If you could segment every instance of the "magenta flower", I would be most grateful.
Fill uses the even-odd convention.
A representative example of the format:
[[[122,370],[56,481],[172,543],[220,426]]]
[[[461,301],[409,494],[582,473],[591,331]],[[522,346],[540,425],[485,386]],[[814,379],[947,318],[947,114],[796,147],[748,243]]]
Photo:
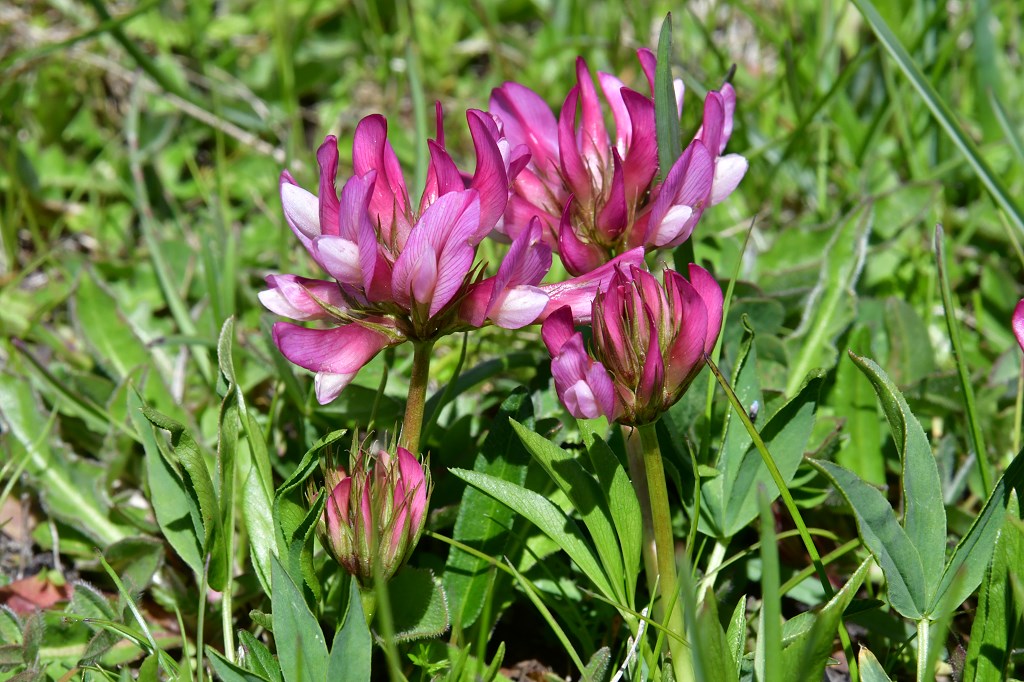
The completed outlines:
[[[561,308],[549,316],[542,328],[543,339],[552,357],[552,371],[558,396],[572,415],[581,418],[594,418],[602,415],[627,425],[640,425],[652,422],[679,400],[704,365],[704,353],[710,353],[718,338],[722,317],[723,297],[719,285],[710,274],[698,266],[690,264],[689,281],[672,270],[665,270],[663,286],[649,273],[633,266],[628,273],[619,268],[610,286],[593,300],[593,335],[590,355],[585,349],[582,334],[574,329],[572,317],[567,308]]]
[[[418,542],[424,528],[427,507],[432,485],[428,466],[421,464],[406,448],[398,447],[395,456],[382,450],[371,456],[360,450],[352,456],[349,474],[343,469],[330,469],[326,475],[327,496],[323,514],[317,525],[317,532],[322,544],[339,563],[365,587],[371,586],[374,578],[374,563],[378,565],[385,580],[390,579],[407,559]],[[311,501],[315,499],[318,491],[310,490]]]
[[[598,94],[584,59],[577,59],[577,83],[565,99],[558,121],[537,93],[512,81],[492,91],[491,110],[502,120],[509,142],[527,146],[533,157],[514,182],[514,192],[499,228],[515,238],[536,215],[542,220],[544,238],[552,248],[558,249],[569,272],[580,276],[628,249],[642,246],[649,250],[676,246],[687,239],[706,208],[727,198],[745,174],[747,162],[741,155],[721,155],[732,132],[736,93],[728,83],[705,99],[703,126],[661,183],[654,183],[659,171],[653,99],[624,86],[615,76],[598,72],[598,81],[615,123],[614,136],[608,131]],[[652,92],[656,57],[644,48],[637,53]],[[682,83],[677,81],[677,103],[682,108]]]
[[[431,159],[426,186],[417,208],[413,208],[397,158],[386,136],[386,121],[381,115],[368,116],[357,125],[353,147],[354,174],[337,194],[336,181],[339,154],[335,137],[329,136],[317,152],[320,175],[319,198],[298,186],[287,172],[282,173],[280,189],[286,221],[315,261],[334,281],[288,275],[268,275],[269,288],[258,295],[270,311],[301,322],[320,321],[336,325],[328,328],[311,328],[278,321],[273,327],[273,338],[280,351],[292,362],[316,373],[315,388],[318,401],[325,404],[337,397],[358,371],[382,349],[407,341],[429,341],[452,332],[492,324],[514,329],[543,319],[554,303],[572,305],[583,320],[590,312],[581,302],[590,298],[611,279],[611,267],[557,285],[540,285],[551,264],[551,248],[542,240],[539,221],[518,233],[496,276],[484,279],[474,262],[478,245],[505,212],[511,182],[527,162],[526,147],[511,147],[494,119],[480,110],[466,113],[478,161],[474,175],[462,174],[443,147],[444,134],[439,122],[437,139],[428,142]],[[639,248],[616,261],[624,265],[642,263],[643,252]]]

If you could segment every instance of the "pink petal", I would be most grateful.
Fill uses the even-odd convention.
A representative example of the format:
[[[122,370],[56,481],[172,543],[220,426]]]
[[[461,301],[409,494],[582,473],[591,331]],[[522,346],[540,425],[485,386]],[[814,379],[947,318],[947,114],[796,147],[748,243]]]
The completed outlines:
[[[336,374],[353,374],[383,349],[394,342],[391,337],[355,322],[330,329],[311,329],[284,322],[276,322],[273,327],[273,339],[283,355],[295,364],[312,371]]]
[[[319,202],[314,195],[295,184],[290,175],[285,172],[281,175],[280,194],[284,215],[289,226],[304,245],[309,248],[313,239],[320,235]]]
[[[399,447],[397,453],[399,468],[402,479],[407,489],[414,491],[409,506],[410,517],[408,526],[415,531],[419,529],[425,514],[427,505],[427,489],[423,467],[411,453],[404,448]]]
[[[595,269],[605,262],[606,258],[600,246],[596,244],[584,242],[578,238],[571,220],[571,211],[574,198],[570,197],[566,205],[560,224],[558,236],[559,250],[560,257],[567,270],[574,275],[582,275]]]
[[[1024,351],[1024,299],[1021,299],[1016,306],[1012,316],[1012,328],[1015,335],[1020,346]]]
[[[710,353],[715,345],[721,328],[724,302],[723,294],[719,284],[712,275],[698,265],[689,264],[689,282],[703,301],[707,316],[707,332],[704,347],[705,352]]]
[[[681,243],[687,238],[692,231],[693,223],[691,219],[695,213],[690,206],[671,206],[666,214],[658,225],[657,230],[649,241],[650,245],[657,248],[662,248],[677,241]]]
[[[721,89],[720,93],[723,99],[725,116],[723,126],[721,145],[717,152],[720,154],[726,146],[733,132],[734,117],[736,106],[736,94],[732,85],[726,82]]]
[[[625,105],[621,91],[624,87],[623,82],[613,75],[599,71],[597,75],[600,86],[611,109],[616,128],[616,147],[620,154],[624,156],[631,143],[633,126],[631,121],[629,112]]]
[[[578,57],[576,64],[577,79],[579,86],[582,123],[579,134],[579,149],[587,164],[592,170],[603,168],[607,164],[609,149],[609,139],[596,89],[585,61],[582,57]]]
[[[708,205],[714,205],[719,203],[729,196],[735,189],[744,176],[748,168],[748,163],[746,159],[738,154],[728,154],[715,159],[715,168],[711,194]]]
[[[342,524],[348,525],[349,519],[349,509],[352,479],[346,476],[335,486],[327,500],[326,509],[329,529],[335,529]],[[331,532],[331,535],[336,535],[336,532]]]
[[[410,307],[413,299],[429,306],[429,315],[433,316],[456,295],[472,265],[479,228],[479,199],[474,189],[461,192],[453,192],[440,196],[421,217],[402,252],[396,261],[392,277],[392,287],[396,302]]]
[[[655,78],[657,63],[655,54],[650,50],[646,48],[642,48],[636,52],[648,82],[650,90],[653,96],[655,84]],[[677,78],[673,80],[673,86],[677,107],[677,115],[681,115],[682,111],[685,91],[685,87],[683,81]]]
[[[338,397],[342,391],[351,381],[356,376],[356,372],[346,373],[342,374],[325,372],[317,372],[314,379],[314,384],[315,394],[320,405],[328,404]]]
[[[476,110],[468,110],[467,117],[477,159],[477,165],[470,186],[480,193],[480,218],[481,228],[485,234],[491,230],[502,215],[508,201],[510,181],[506,173],[505,163],[496,141],[497,129],[492,119],[483,112]]]
[[[317,151],[317,160],[320,171],[319,198],[319,213],[321,230],[322,234],[339,235],[339,201],[337,195],[336,180],[339,156],[336,136],[328,135]]]
[[[324,235],[315,239],[313,243],[314,255],[317,261],[329,274],[340,282],[351,285],[362,286],[363,280],[360,259],[360,250],[357,244],[342,237],[330,235]]]
[[[425,189],[421,198],[419,210],[421,213],[441,195],[453,191],[460,191],[464,189],[464,183],[460,171],[442,146],[430,139],[428,145],[431,160],[428,169]]]
[[[603,206],[595,219],[595,227],[608,242],[614,242],[627,226],[629,213],[626,198],[626,189],[624,179],[622,163],[617,150],[613,150],[613,171],[611,183]]]
[[[637,92],[625,88],[622,92],[624,104],[628,110],[632,127],[630,146],[623,159],[623,167],[626,201],[635,206],[646,191],[658,170],[658,155],[653,101]]]
[[[573,313],[568,305],[557,309],[549,315],[542,325],[542,339],[551,355],[557,355],[568,340],[576,333],[573,324]]]
[[[671,296],[674,300],[674,307],[678,307],[683,313],[676,321],[678,331],[675,340],[667,350],[666,367],[666,382],[669,386],[678,387],[689,381],[701,365],[709,330],[707,309],[697,290],[678,273],[672,273],[675,277],[666,276],[667,286],[671,287]]]
[[[586,353],[583,347],[582,334],[576,333],[566,342],[552,359],[551,371],[555,382],[556,392],[563,403],[572,415],[579,418],[594,418],[614,411],[614,388],[610,377],[601,363],[595,363]]]
[[[641,62],[641,67],[648,81],[649,87],[653,94],[655,83],[655,76],[657,64],[657,60],[655,54],[649,48],[642,48],[637,51],[638,60]]]
[[[370,212],[373,223],[380,224],[385,243],[393,243],[399,248],[403,247],[411,227],[406,216],[409,206],[408,193],[398,160],[387,138],[387,123],[383,116],[375,114],[366,117],[360,121],[355,130],[353,146],[353,170],[356,175],[362,176],[371,171],[377,171],[373,193],[370,203]]]
[[[559,117],[558,134],[560,156],[562,173],[566,183],[573,193],[582,201],[587,202],[591,200],[594,189],[590,173],[581,156],[580,150],[577,146],[577,140],[574,128],[576,117],[576,109],[579,96],[579,87],[575,86],[570,91],[566,98]]]
[[[694,138],[702,140],[713,156],[717,156],[721,148],[725,117],[724,101],[720,93],[709,91],[705,100],[702,127]]]
[[[637,323],[649,325],[648,334],[649,342],[646,352],[645,359],[639,384],[637,388],[637,402],[646,405],[653,403],[660,403],[664,387],[665,371],[664,360],[661,354],[661,350],[658,340],[658,331],[655,325],[653,317],[646,315],[644,320]]]
[[[512,145],[526,144],[532,155],[532,165],[545,175],[556,173],[559,167],[558,134],[556,119],[550,108],[540,96],[525,86],[512,82],[507,82],[501,87],[493,90],[490,101],[490,109],[502,120],[505,135]]]
[[[523,285],[519,285],[509,288],[489,306],[488,316],[497,326],[508,329],[517,329],[535,322],[547,306],[549,297],[543,290],[535,286]]]
[[[590,272],[563,282],[539,287],[549,295],[549,303],[541,317],[541,320],[563,306],[570,306],[573,319],[580,323],[589,323],[591,316],[591,305],[598,292],[607,289],[617,268],[625,268],[631,265],[642,266],[644,257],[644,247],[638,247],[620,255]]]
[[[258,297],[261,303],[272,312],[292,319],[304,321],[308,320],[325,319],[332,316],[317,301],[317,299],[333,307],[344,310],[348,307],[337,284],[333,282],[305,278],[294,275],[270,275],[265,278],[270,289],[259,292]]]
[[[646,243],[656,247],[675,246],[688,238],[710,195],[714,173],[714,163],[713,158],[702,141],[694,139],[673,166],[665,180],[651,209],[647,230]],[[690,209],[690,215],[686,215],[682,207]],[[668,221],[668,225],[662,226],[663,221]]]

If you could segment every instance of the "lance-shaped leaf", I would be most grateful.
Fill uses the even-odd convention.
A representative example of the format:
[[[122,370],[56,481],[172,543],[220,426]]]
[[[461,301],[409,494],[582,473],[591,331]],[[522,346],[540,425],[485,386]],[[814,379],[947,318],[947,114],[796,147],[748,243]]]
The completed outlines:
[[[891,506],[879,490],[871,486],[848,470],[826,461],[810,460],[811,464],[824,474],[852,508],[861,538],[881,568],[886,579],[889,602],[903,616],[916,620],[921,618],[927,610],[926,585],[921,557],[911,538],[899,523]]]
[[[617,598],[624,601],[624,570],[620,546],[606,498],[596,481],[580,464],[578,458],[513,420],[512,427],[524,445],[571,502],[586,526],[596,547],[602,565]]]
[[[529,520],[564,550],[604,596],[614,600],[615,593],[593,549],[584,537],[575,521],[544,496],[519,486],[488,475],[462,469],[450,469],[453,474],[506,505]]]
[[[931,613],[942,615],[958,608],[974,591],[981,582],[1000,531],[1004,523],[1012,492],[1016,492],[1018,499],[1024,490],[1024,456],[1018,454],[1000,478],[981,512],[954,550],[949,562],[945,567],[940,581],[932,599]]]
[[[850,357],[871,382],[887,417],[902,464],[902,484],[904,513],[903,526],[907,535],[919,554],[924,572],[926,593],[930,602],[945,567],[946,519],[938,467],[923,429],[900,392],[881,368],[871,360],[850,353]]]

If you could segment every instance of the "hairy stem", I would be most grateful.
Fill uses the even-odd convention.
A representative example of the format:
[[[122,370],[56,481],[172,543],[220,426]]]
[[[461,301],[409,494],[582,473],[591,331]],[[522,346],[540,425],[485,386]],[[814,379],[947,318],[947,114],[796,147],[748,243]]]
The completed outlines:
[[[431,353],[434,342],[430,341],[419,341],[414,343],[414,356],[400,444],[415,455],[419,456],[420,436],[423,422],[426,393]]]

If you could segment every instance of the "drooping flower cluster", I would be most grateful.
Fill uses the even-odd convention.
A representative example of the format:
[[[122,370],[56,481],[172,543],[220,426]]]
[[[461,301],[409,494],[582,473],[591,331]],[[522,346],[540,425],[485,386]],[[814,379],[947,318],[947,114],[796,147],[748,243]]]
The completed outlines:
[[[493,91],[490,110],[504,122],[506,135],[512,145],[525,145],[531,153],[530,161],[517,177],[501,229],[514,238],[538,215],[544,226],[544,238],[559,254],[568,271],[576,275],[592,270],[630,248],[643,247],[650,250],[677,246],[689,237],[705,209],[726,199],[746,173],[747,161],[738,154],[722,155],[732,132],[736,97],[730,84],[708,94],[704,102],[703,125],[661,182],[656,182],[659,170],[653,98],[626,87],[616,76],[599,72],[597,78],[615,124],[615,135],[609,134],[595,84],[583,58],[576,60],[577,85],[567,95],[557,121],[542,99],[530,89],[512,81]],[[637,56],[653,93],[656,60],[651,50],[640,49]],[[677,107],[682,110],[683,83],[676,81]]]
[[[417,208],[411,202],[400,165],[387,137],[386,119],[378,115],[367,116],[357,125],[353,146],[353,174],[337,195],[336,183],[339,157],[336,138],[329,136],[317,152],[320,175],[319,197],[299,187],[288,172],[281,174],[281,197],[287,223],[315,261],[335,281],[310,279],[294,275],[270,275],[259,300],[271,311],[298,321],[331,321],[337,326],[316,329],[278,321],[273,328],[274,342],[290,361],[316,373],[316,395],[321,404],[333,400],[368,361],[385,348],[408,340],[424,341],[489,322],[512,329],[533,323],[556,306],[569,304],[585,318],[590,298],[613,274],[610,266],[558,285],[539,285],[551,265],[551,249],[542,239],[538,220],[518,233],[496,276],[484,279],[474,263],[478,245],[495,226],[506,209],[510,184],[528,161],[527,148],[510,145],[494,117],[474,109],[466,113],[476,153],[476,172],[467,179],[445,150],[439,107],[437,139],[429,141],[430,161],[425,188]],[[622,263],[640,264],[644,254],[639,250],[623,255]]]
[[[406,448],[398,447],[394,454],[381,450],[372,455],[360,448],[350,459],[349,469],[329,469],[326,474],[326,497],[323,516],[318,520],[317,532],[323,546],[364,587],[370,587],[374,581],[374,564],[378,564],[381,576],[386,582],[401,567],[418,542],[424,528],[427,507],[432,485],[428,466],[420,463]],[[315,499],[317,493],[311,490],[310,497]]]
[[[704,364],[704,354],[711,352],[717,340],[722,318],[723,298],[720,286],[710,274],[698,266],[690,264],[688,281],[676,271],[665,270],[663,286],[649,272],[633,267],[627,272],[620,269],[607,290],[600,293],[593,302],[593,337],[589,356],[584,345],[583,335],[575,329],[571,315],[564,309],[554,312],[543,324],[542,337],[552,357],[552,370],[557,394],[572,415],[581,418],[605,417],[627,425],[640,425],[652,422],[679,400]]]

